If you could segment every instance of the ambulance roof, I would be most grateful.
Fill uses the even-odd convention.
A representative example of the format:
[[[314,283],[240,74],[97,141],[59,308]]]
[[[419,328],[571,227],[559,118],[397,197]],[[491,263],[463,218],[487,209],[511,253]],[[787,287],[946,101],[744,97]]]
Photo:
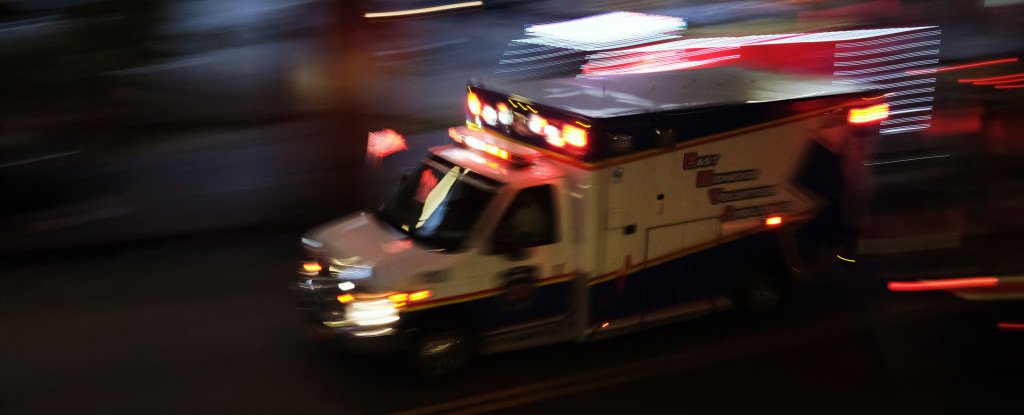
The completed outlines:
[[[788,75],[729,67],[712,68],[643,74],[618,75],[601,77],[578,77],[515,81],[485,81],[475,85],[591,118],[605,118],[665,111],[694,109],[735,104],[769,102],[837,95],[865,91],[864,87],[832,84],[833,78],[825,77]]]

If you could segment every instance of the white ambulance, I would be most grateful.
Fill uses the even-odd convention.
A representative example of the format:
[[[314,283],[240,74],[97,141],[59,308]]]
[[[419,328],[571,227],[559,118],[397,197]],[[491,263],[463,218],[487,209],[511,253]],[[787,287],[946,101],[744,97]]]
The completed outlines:
[[[814,267],[811,254],[838,244],[837,232],[842,230],[841,199],[859,157],[857,141],[868,140],[888,111],[878,94],[833,84],[829,79],[792,76],[730,68],[709,69],[598,78],[545,79],[510,83],[472,83],[467,87],[467,125],[449,129],[453,144],[432,148],[420,167],[405,176],[396,194],[376,211],[355,214],[313,230],[302,239],[305,255],[291,289],[319,332],[353,350],[407,353],[422,375],[443,374],[464,365],[471,356],[559,342],[581,342],[729,308],[764,311],[775,307],[787,280]]]

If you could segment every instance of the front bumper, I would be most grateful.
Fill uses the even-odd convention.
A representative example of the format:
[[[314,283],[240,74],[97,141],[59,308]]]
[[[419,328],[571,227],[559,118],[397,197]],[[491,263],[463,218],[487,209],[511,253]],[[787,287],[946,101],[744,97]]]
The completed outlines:
[[[314,338],[339,346],[343,350],[355,353],[396,353],[411,349],[416,329],[403,327],[400,320],[393,323],[371,326],[360,326],[345,319],[345,307],[336,301],[339,291],[317,286],[305,280],[290,283],[290,290],[297,308],[304,314],[307,329]]]
[[[393,327],[386,333],[378,334],[374,332],[382,329],[375,328],[353,327],[335,328],[329,327],[322,322],[310,319],[306,324],[313,337],[319,340],[335,345],[347,352],[365,354],[389,354],[400,353],[411,349],[413,345],[414,330],[399,330]],[[366,335],[367,331],[373,335]]]

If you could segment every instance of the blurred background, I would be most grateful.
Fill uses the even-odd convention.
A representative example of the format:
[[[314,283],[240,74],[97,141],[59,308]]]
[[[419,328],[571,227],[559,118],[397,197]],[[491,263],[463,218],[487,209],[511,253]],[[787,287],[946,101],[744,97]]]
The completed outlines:
[[[462,404],[419,412],[566,412],[821,409],[831,412],[934,410],[945,413],[1008,404],[1024,384],[1020,338],[993,328],[991,307],[938,293],[902,295],[885,291],[885,279],[1018,274],[1024,265],[1024,75],[1024,2],[1009,0],[739,0],[499,0],[476,2],[433,0],[0,0],[0,322],[0,413],[273,412],[388,413],[456,401]],[[686,38],[935,25],[942,31],[929,129],[885,136],[864,162],[871,174],[858,258],[838,285],[820,288],[802,309],[766,326],[750,327],[724,316],[673,329],[582,347],[548,348],[488,358],[463,379],[429,387],[409,385],[400,369],[382,361],[348,359],[309,341],[297,323],[284,285],[292,277],[298,237],[308,227],[378,203],[430,146],[448,143],[447,127],[462,123],[466,80],[494,76],[526,26],[617,10],[639,11],[687,18]],[[368,160],[367,133],[386,128],[402,134],[408,149]],[[585,387],[547,397],[541,391],[566,389],[562,376],[581,373],[624,378],[619,385]],[[644,362],[653,356],[663,362],[653,373]]]

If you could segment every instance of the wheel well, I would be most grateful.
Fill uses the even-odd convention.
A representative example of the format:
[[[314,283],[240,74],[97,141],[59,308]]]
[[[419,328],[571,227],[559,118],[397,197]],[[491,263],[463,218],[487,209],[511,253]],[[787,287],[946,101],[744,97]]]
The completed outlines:
[[[422,329],[435,329],[457,327],[467,330],[468,334],[475,337],[479,331],[479,323],[472,318],[472,313],[468,306],[461,305],[453,305],[439,309],[419,317],[418,325]]]

